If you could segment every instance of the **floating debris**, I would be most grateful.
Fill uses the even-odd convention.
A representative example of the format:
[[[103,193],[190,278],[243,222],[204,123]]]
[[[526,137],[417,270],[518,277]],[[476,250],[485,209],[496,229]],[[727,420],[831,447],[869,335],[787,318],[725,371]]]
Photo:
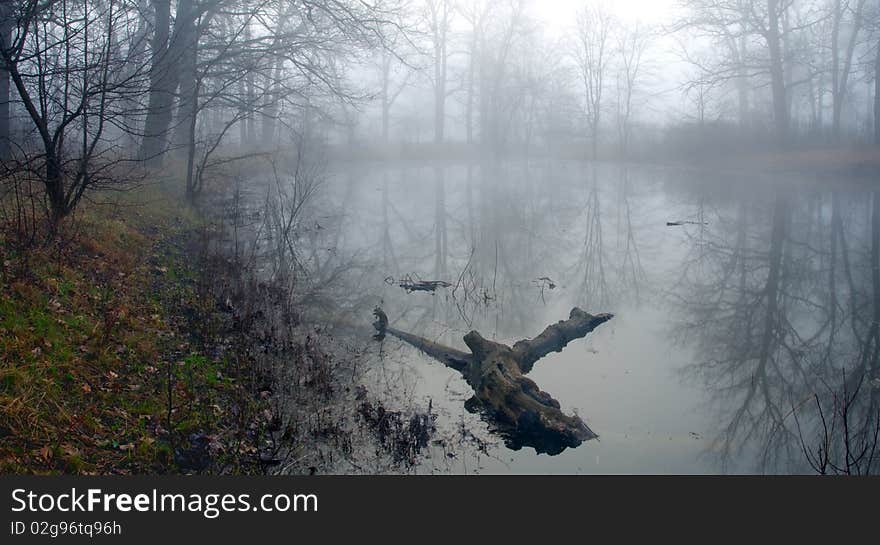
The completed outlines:
[[[552,290],[556,288],[556,284],[553,280],[545,276],[537,278],[534,282],[539,285],[542,289],[546,288],[547,289]]]
[[[440,280],[422,280],[412,275],[407,275],[402,279],[396,281],[390,276],[385,279],[386,284],[397,285],[405,290],[409,293],[417,291],[421,291],[434,293],[439,288],[447,288],[453,285],[448,282]]]
[[[708,225],[708,222],[703,222],[684,220],[677,221],[668,221],[665,226],[674,226],[695,225]]]

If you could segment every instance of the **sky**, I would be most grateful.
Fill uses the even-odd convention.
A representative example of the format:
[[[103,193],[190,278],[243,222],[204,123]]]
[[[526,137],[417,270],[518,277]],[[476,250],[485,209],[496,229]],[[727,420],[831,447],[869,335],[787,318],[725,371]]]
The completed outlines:
[[[615,0],[604,2],[610,11],[618,16],[620,20],[629,22],[640,21],[649,24],[665,22],[671,12],[677,4],[677,0]],[[547,26],[555,31],[564,31],[570,28],[573,24],[577,10],[587,2],[583,0],[543,0],[535,4],[533,12],[548,24]]]
[[[544,23],[545,27],[551,35],[564,36],[573,32],[577,13],[581,7],[593,1],[604,3],[606,7],[623,24],[639,22],[644,25],[659,26],[671,22],[675,14],[680,8],[681,0],[534,0],[529,13]],[[683,107],[682,98],[678,83],[682,80],[684,67],[673,52],[678,47],[670,36],[657,35],[653,38],[652,45],[645,59],[646,69],[651,73],[644,78],[642,91],[652,95],[650,107],[637,106],[640,119],[662,122],[671,116],[679,115],[677,108]]]

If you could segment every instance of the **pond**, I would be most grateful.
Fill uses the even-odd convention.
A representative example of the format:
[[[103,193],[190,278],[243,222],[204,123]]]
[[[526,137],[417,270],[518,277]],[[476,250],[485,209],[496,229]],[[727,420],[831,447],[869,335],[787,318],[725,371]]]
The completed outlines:
[[[806,453],[823,444],[832,459],[844,441],[835,407],[847,384],[853,399],[848,425],[869,432],[877,406],[877,331],[880,284],[876,270],[879,226],[871,191],[855,183],[777,176],[551,160],[447,163],[356,163],[337,167],[325,182],[321,196],[338,209],[326,251],[355,256],[359,264],[346,289],[361,296],[358,319],[368,320],[371,306],[381,306],[393,327],[466,351],[462,338],[470,329],[505,344],[534,336],[578,306],[589,313],[614,313],[614,318],[562,350],[542,358],[528,376],[559,401],[565,413],[577,413],[599,437],[550,457],[527,446],[511,451],[480,417],[463,409],[472,391],[459,374],[393,337],[365,344],[371,387],[383,388],[412,403],[432,405],[440,428],[466,430],[489,443],[473,455],[431,454],[422,470],[491,473],[813,473]],[[447,282],[434,292],[408,291],[400,285],[419,280]]]

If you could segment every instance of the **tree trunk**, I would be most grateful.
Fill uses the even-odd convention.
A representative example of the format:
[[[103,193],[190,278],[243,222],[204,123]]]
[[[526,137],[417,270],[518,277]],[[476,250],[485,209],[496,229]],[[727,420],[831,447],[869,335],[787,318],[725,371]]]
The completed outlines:
[[[387,319],[379,308],[374,313],[380,318],[374,325],[378,331],[377,338],[382,339],[386,333],[397,337],[461,373],[473,390],[475,395],[464,404],[469,411],[482,413],[505,439],[507,447],[517,450],[524,446],[531,446],[539,453],[557,454],[569,447],[577,447],[584,441],[598,437],[577,415],[569,416],[562,412],[558,402],[525,376],[539,359],[552,352],[559,352],[571,341],[582,337],[612,318],[611,314],[591,315],[578,308],[573,308],[568,319],[549,326],[534,339],[518,341],[512,347],[485,339],[475,330],[464,336],[464,341],[471,350],[469,354],[387,326]]]
[[[793,96],[793,92],[795,88],[794,81],[794,65],[792,52],[793,48],[792,39],[792,31],[790,21],[790,10],[792,1],[783,2],[780,13],[780,19],[781,33],[779,37],[782,48],[782,54],[781,58],[785,95],[786,117],[789,125],[787,129],[791,132],[791,120],[797,117],[792,110],[794,106]]]
[[[248,142],[247,127],[246,123],[244,122],[245,114],[245,108],[241,103],[237,109],[237,115],[241,118],[238,123],[239,131],[239,144],[242,149],[246,147]],[[246,94],[244,81],[239,81],[237,86],[238,88],[238,92],[242,97]]]
[[[469,146],[473,143],[473,121],[474,99],[476,61],[475,57],[477,50],[477,31],[475,27],[473,37],[471,41],[471,45],[468,69],[465,111],[466,141]]]
[[[277,119],[281,108],[282,94],[282,80],[284,64],[283,39],[284,32],[283,26],[287,21],[291,11],[296,11],[296,3],[291,3],[287,9],[280,12],[275,29],[275,37],[272,48],[275,55],[272,68],[271,81],[267,82],[267,92],[268,102],[265,106],[262,119],[262,131],[261,140],[263,149],[275,149],[279,145],[276,139],[276,131]],[[299,33],[302,29],[301,24],[293,34]]]
[[[780,38],[779,21],[779,11],[778,0],[767,0],[769,23],[766,36],[770,57],[771,84],[775,127],[779,146],[784,148],[788,146],[789,116],[785,84],[785,76]]]
[[[197,104],[193,103],[197,95],[198,80],[197,67],[197,52],[198,40],[195,21],[195,15],[193,0],[179,0],[178,5],[178,20],[175,25],[175,36],[172,40],[172,56],[176,58],[178,63],[174,70],[179,73],[179,98],[175,123],[174,142],[174,147],[186,156],[190,153],[189,146],[194,140],[195,117],[198,111]]]
[[[276,131],[276,120],[280,107],[281,93],[280,89],[283,65],[283,58],[279,57],[275,61],[273,72],[273,79],[269,83],[272,90],[269,96],[269,103],[266,107],[262,127],[262,141],[264,149],[271,149],[277,146],[275,139]]]
[[[390,111],[391,106],[390,89],[391,54],[387,52],[383,52],[382,63],[382,76],[381,97],[382,117],[381,121],[382,125],[382,143],[387,146],[389,139]]]
[[[832,104],[832,137],[836,142],[839,138],[839,129],[841,113],[841,103],[840,74],[839,65],[840,61],[839,54],[839,36],[843,10],[841,0],[835,0],[833,6],[831,36],[831,82]]]
[[[195,172],[196,138],[196,126],[199,108],[199,90],[198,81],[194,79],[191,87],[186,90],[190,95],[182,97],[180,102],[179,115],[183,119],[179,122],[186,124],[179,127],[186,139],[183,145],[186,161],[186,192],[187,198],[191,204],[195,202],[201,190],[202,179],[201,172]],[[195,44],[193,44],[193,49],[190,55],[194,60],[197,55]],[[183,107],[187,108],[185,112],[180,112]]]
[[[448,0],[439,0],[431,6],[432,12],[432,33],[434,60],[434,140],[435,144],[443,143],[445,128],[445,111],[447,75],[447,41],[449,21],[449,9]]]
[[[746,50],[745,35],[739,38],[738,45],[733,46],[737,48],[738,56],[738,64],[736,85],[737,89],[739,116],[740,127],[744,129],[748,128],[750,124],[749,111],[749,80],[745,65]]]
[[[878,41],[877,50],[875,60],[874,87],[874,139],[876,145],[880,146],[880,41]]]
[[[478,90],[479,104],[479,122],[480,146],[486,148],[491,142],[490,119],[489,84],[488,68],[489,64],[486,51],[486,40],[481,37],[479,53],[478,80],[479,86]]]
[[[153,0],[155,13],[154,34],[151,42],[152,60],[150,71],[150,91],[148,101],[148,106],[140,152],[140,158],[154,165],[161,164],[161,156],[165,149],[166,135],[171,122],[173,102],[173,95],[177,86],[177,71],[173,70],[169,52],[170,12],[171,0]]]
[[[252,149],[256,142],[256,132],[254,110],[257,106],[255,99],[255,88],[254,73],[253,69],[249,65],[245,79],[246,98],[247,102],[246,106],[247,110],[247,114],[245,119],[247,131],[248,142],[247,149]],[[251,36],[250,25],[246,25],[244,32],[244,37],[246,42],[250,42]]]
[[[46,153],[45,178],[44,183],[50,207],[50,216],[49,237],[52,238],[56,233],[61,220],[66,216],[69,211],[65,196],[64,177],[57,151],[54,146],[46,146]]]
[[[252,72],[251,72],[246,79],[247,101],[249,111],[246,119],[248,139],[249,147],[252,147],[256,141],[256,132],[255,117],[252,110],[256,107],[255,98],[256,98],[254,76]]]
[[[446,79],[446,54],[445,35],[442,42],[435,44],[435,55],[437,55],[435,62],[435,113],[434,140],[437,144],[442,143],[444,139],[445,119]]]
[[[864,4],[864,0],[859,0],[853,13],[854,20],[843,60],[843,66],[840,68],[839,49],[839,34],[842,21],[843,11],[841,0],[836,0],[832,31],[832,95],[833,103],[832,136],[835,141],[839,141],[843,107],[847,92],[848,81],[851,70],[854,51],[861,25],[861,14]]]
[[[10,74],[0,56],[0,160],[4,160],[10,158],[11,115],[10,114]],[[0,47],[8,47],[11,36],[11,28],[12,24],[11,15],[11,8],[6,1],[0,4]]]

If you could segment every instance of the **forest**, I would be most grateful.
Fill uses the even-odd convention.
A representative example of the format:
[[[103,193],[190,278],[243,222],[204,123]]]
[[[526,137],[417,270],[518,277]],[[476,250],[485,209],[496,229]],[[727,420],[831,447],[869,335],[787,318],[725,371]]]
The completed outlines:
[[[0,474],[752,473],[877,474],[880,418],[880,0],[0,0]]]

